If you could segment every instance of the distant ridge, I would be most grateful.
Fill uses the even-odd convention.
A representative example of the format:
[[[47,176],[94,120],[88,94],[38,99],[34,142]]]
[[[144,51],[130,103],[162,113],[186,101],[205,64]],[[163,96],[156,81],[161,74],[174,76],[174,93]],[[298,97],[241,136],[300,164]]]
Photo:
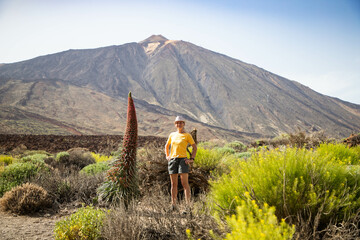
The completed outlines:
[[[180,114],[188,119],[187,128],[198,127],[199,134],[208,139],[213,138],[250,139],[292,132],[299,128],[308,132],[323,131],[329,136],[338,137],[345,137],[360,130],[360,105],[347,102],[320,94],[305,86],[272,73],[258,67],[203,48],[185,41],[169,40],[161,35],[153,35],[143,41],[94,49],[74,50],[47,55],[24,61],[0,66],[0,105],[5,108],[35,113],[49,119],[63,123],[67,126],[75,126],[76,130],[83,134],[101,133],[106,134],[122,133],[127,92],[132,91],[139,116],[139,134],[148,135],[167,136],[170,131],[174,130],[173,117]],[[27,132],[39,121],[35,119],[25,121],[21,115],[0,113],[0,127],[4,133]],[[76,126],[83,126],[78,130]]]

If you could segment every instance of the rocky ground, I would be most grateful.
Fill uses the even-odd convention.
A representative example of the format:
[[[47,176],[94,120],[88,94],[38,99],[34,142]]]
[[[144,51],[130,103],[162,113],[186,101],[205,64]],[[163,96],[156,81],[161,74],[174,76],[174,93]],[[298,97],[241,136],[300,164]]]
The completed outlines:
[[[66,151],[72,148],[86,148],[94,152],[109,154],[113,151],[116,151],[122,142],[122,135],[83,135],[79,136],[75,135],[66,135],[62,136],[58,135],[18,135],[0,134],[0,153],[3,152],[3,153],[19,150],[24,148],[28,150],[44,150],[50,153],[56,153],[62,151]],[[141,147],[150,142],[155,142],[161,145],[165,145],[167,138],[151,136],[138,136],[138,146]]]

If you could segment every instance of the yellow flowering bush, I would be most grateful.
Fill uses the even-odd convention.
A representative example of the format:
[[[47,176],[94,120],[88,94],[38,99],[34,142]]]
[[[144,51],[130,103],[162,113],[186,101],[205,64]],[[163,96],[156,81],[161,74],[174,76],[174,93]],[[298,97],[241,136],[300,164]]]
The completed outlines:
[[[254,200],[250,200],[249,193],[245,193],[246,200],[241,200],[240,204],[236,209],[236,213],[231,216],[226,217],[226,221],[231,230],[231,232],[227,234],[225,239],[232,240],[242,239],[251,240],[282,240],[291,239],[295,231],[295,226],[289,226],[283,218],[279,224],[277,217],[274,215],[275,209],[274,207],[269,207],[269,205],[265,203],[263,207],[261,208],[256,204]]]
[[[14,162],[14,158],[12,156],[6,155],[0,155],[0,166],[6,166],[12,164]]]
[[[70,240],[75,239],[80,240],[84,239],[89,240],[98,239],[101,235],[101,229],[103,225],[103,222],[105,218],[105,212],[100,209],[96,209],[92,206],[87,206],[81,208],[75,213],[63,220],[56,222],[54,234],[56,240]]]
[[[91,152],[92,157],[95,159],[96,163],[102,162],[106,162],[110,160],[111,158],[111,156],[109,156],[93,153],[95,152]]]
[[[351,148],[344,144],[335,144],[329,143],[327,144],[322,144],[318,147],[316,151],[321,157],[326,158],[330,160],[336,161],[341,164],[349,165],[353,165],[360,164],[360,146],[351,147]]]
[[[242,200],[246,200],[245,192],[249,192],[250,196],[257,204],[262,205],[266,203],[277,208],[275,213],[278,218],[296,217],[300,215],[305,218],[317,216],[317,224],[320,226],[329,222],[329,219],[341,221],[353,214],[353,212],[360,208],[360,176],[356,170],[324,156],[312,150],[293,148],[287,148],[283,150],[276,149],[272,150],[263,150],[253,154],[247,161],[240,161],[231,167],[231,173],[220,177],[219,179],[211,183],[211,190],[209,194],[213,208],[218,212],[227,215],[235,213]]]

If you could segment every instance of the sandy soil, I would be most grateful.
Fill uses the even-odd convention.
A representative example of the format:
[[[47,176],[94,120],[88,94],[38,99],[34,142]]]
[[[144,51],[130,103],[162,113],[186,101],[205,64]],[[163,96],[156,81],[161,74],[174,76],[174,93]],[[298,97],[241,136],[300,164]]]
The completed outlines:
[[[70,215],[76,211],[76,209],[72,209],[64,208],[59,213],[53,214],[47,213],[37,214],[32,216],[18,215],[6,212],[0,211],[0,240],[47,240],[54,239],[54,231],[55,223],[60,220]]]

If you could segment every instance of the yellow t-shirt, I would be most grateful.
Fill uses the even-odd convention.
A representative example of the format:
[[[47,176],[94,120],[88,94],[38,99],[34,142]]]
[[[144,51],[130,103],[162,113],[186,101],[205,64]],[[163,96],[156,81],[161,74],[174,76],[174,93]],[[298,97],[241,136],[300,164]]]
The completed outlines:
[[[171,144],[170,153],[170,157],[173,158],[186,158],[187,156],[186,148],[188,144],[192,144],[191,145],[195,143],[192,137],[189,133],[184,133],[172,132],[169,136],[168,141],[167,139],[167,144]]]

